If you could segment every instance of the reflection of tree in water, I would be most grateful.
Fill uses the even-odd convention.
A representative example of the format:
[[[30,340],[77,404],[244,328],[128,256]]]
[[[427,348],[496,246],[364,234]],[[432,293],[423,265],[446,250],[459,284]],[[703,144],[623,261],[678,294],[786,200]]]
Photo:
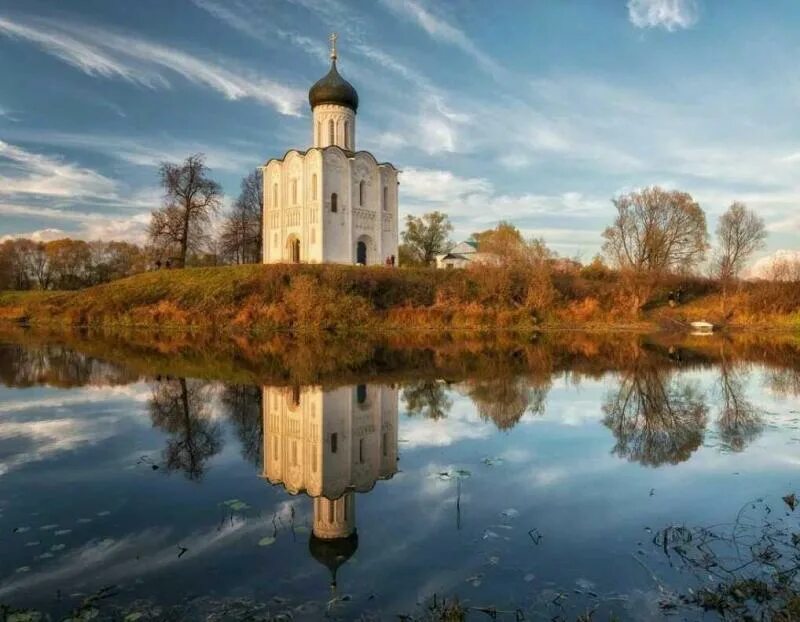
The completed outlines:
[[[251,385],[226,385],[221,398],[223,406],[226,410],[228,418],[232,423],[241,444],[242,457],[252,464],[260,468],[262,464],[263,442],[263,425],[261,405],[262,399],[262,387]]]
[[[420,415],[432,419],[440,419],[447,416],[452,405],[452,401],[448,396],[445,384],[429,378],[416,382],[403,389],[402,396],[407,412],[413,415]]]
[[[482,418],[493,421],[498,428],[502,430],[509,429],[515,426],[525,413],[529,412],[536,415],[544,413],[546,399],[550,386],[549,378],[533,380],[520,376],[515,377],[503,377],[487,380],[480,380],[472,382],[468,393]]]
[[[128,371],[114,364],[105,362],[79,352],[57,345],[50,345],[31,347],[20,345],[0,345],[0,382],[12,387],[26,387],[41,384],[48,384],[60,387],[84,386],[88,384],[97,385],[109,385],[126,383],[134,381],[138,378],[137,374]]]
[[[666,463],[675,464],[685,461],[702,444],[706,425],[708,408],[703,395],[694,384],[674,378],[670,369],[660,369],[654,365],[641,364],[622,374],[618,390],[609,394],[603,406],[604,423],[613,433],[617,441],[612,453],[647,466],[658,466]]]
[[[775,367],[768,370],[765,377],[767,385],[770,390],[784,397],[796,397],[800,396],[800,367],[779,368]]]
[[[750,402],[746,398],[744,387],[747,378],[745,373],[741,367],[735,368],[728,362],[723,353],[720,366],[720,374],[718,384],[718,389],[720,400],[720,409],[717,425],[723,448],[732,451],[741,451],[752,441],[759,436],[763,428],[763,422],[760,411]]]
[[[222,430],[219,424],[211,420],[208,411],[210,398],[208,385],[204,381],[179,378],[154,382],[152,389],[152,394],[148,406],[153,424],[171,435],[163,452],[165,467],[168,471],[183,471],[187,478],[198,481],[204,473],[206,461],[222,449]]]

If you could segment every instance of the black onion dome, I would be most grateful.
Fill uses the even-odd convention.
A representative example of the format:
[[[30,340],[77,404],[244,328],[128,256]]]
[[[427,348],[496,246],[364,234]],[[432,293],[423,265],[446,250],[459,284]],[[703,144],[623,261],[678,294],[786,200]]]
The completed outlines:
[[[356,551],[358,547],[358,537],[355,531],[350,536],[342,538],[330,539],[324,539],[316,537],[313,532],[309,540],[309,551],[314,559],[328,568],[331,573],[332,578],[331,583],[332,588],[336,586],[336,574],[339,567],[349,560]]]
[[[334,60],[328,73],[313,85],[309,91],[309,102],[312,109],[316,106],[322,104],[333,104],[345,106],[356,112],[358,105],[358,95],[354,87],[338,73],[335,60]]]

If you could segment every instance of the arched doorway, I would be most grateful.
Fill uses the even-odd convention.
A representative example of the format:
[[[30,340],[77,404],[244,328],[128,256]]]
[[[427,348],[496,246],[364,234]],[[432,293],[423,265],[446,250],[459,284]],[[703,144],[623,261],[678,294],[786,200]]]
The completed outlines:
[[[367,244],[363,241],[358,241],[356,251],[356,263],[362,265],[367,265]]]
[[[287,253],[289,261],[293,263],[300,263],[300,240],[296,236],[292,235],[287,239]]]
[[[374,243],[372,239],[369,235],[362,235],[357,238],[355,249],[355,263],[359,265],[368,265],[376,263],[376,255],[377,251]]]

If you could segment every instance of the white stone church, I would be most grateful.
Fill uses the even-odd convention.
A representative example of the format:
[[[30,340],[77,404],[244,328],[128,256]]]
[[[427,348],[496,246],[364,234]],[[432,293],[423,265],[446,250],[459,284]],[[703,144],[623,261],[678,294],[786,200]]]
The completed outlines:
[[[337,72],[335,38],[332,34],[331,67],[327,74],[310,88],[309,97],[312,114],[312,147],[304,151],[291,149],[280,159],[271,159],[262,167],[264,200],[263,237],[263,263],[293,262],[385,265],[398,256],[398,171],[391,163],[380,163],[370,152],[356,150],[356,115],[359,104],[357,90]]]

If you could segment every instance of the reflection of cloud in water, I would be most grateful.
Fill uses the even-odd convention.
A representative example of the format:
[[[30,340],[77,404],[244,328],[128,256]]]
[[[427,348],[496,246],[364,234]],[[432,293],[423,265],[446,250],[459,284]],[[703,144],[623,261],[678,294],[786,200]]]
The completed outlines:
[[[59,392],[58,397],[47,397],[30,400],[19,400],[4,402],[0,401],[0,409],[4,414],[37,410],[75,407],[85,404],[100,403],[117,399],[122,399],[140,402],[145,402],[148,398],[147,387],[141,383],[132,385],[109,387],[92,387],[88,386],[77,389],[71,389],[70,394]]]
[[[465,440],[472,440],[488,438],[494,433],[494,426],[489,422],[483,421],[478,417],[474,407],[470,400],[463,397],[456,397],[455,402],[447,416],[439,419],[428,419],[416,417],[407,417],[403,419],[400,430],[400,440],[403,451],[419,448],[449,446]]]
[[[3,404],[4,419],[0,420],[0,441],[5,441],[9,447],[0,461],[0,475],[26,464],[47,459],[64,452],[72,451],[85,444],[95,444],[113,437],[119,433],[119,424],[124,420],[150,425],[139,409],[110,407],[111,403],[119,399],[140,403],[146,400],[147,395],[142,385],[132,385],[127,387],[87,388],[79,390],[78,395],[62,398],[44,398],[27,402],[14,402]],[[88,404],[100,405],[103,412],[98,414],[94,407],[91,412],[83,412],[81,407]],[[39,419],[32,420],[26,419],[33,410],[44,411]],[[50,416],[55,412],[61,415],[57,418]],[[106,402],[110,403],[107,408],[102,406]]]
[[[154,528],[115,539],[92,541],[61,557],[47,570],[29,573],[19,579],[7,581],[0,586],[0,597],[53,583],[77,580],[90,582],[96,580],[111,583],[165,569],[194,557],[210,553],[231,545],[238,540],[264,531],[265,527],[263,520],[248,520],[234,517],[220,525],[215,524],[207,529],[187,535],[178,534],[171,528]],[[273,512],[280,516],[290,515],[294,502],[290,500],[277,504]],[[178,558],[179,546],[188,549],[184,556]],[[300,518],[295,514],[296,522]],[[136,563],[130,562],[135,557]]]

